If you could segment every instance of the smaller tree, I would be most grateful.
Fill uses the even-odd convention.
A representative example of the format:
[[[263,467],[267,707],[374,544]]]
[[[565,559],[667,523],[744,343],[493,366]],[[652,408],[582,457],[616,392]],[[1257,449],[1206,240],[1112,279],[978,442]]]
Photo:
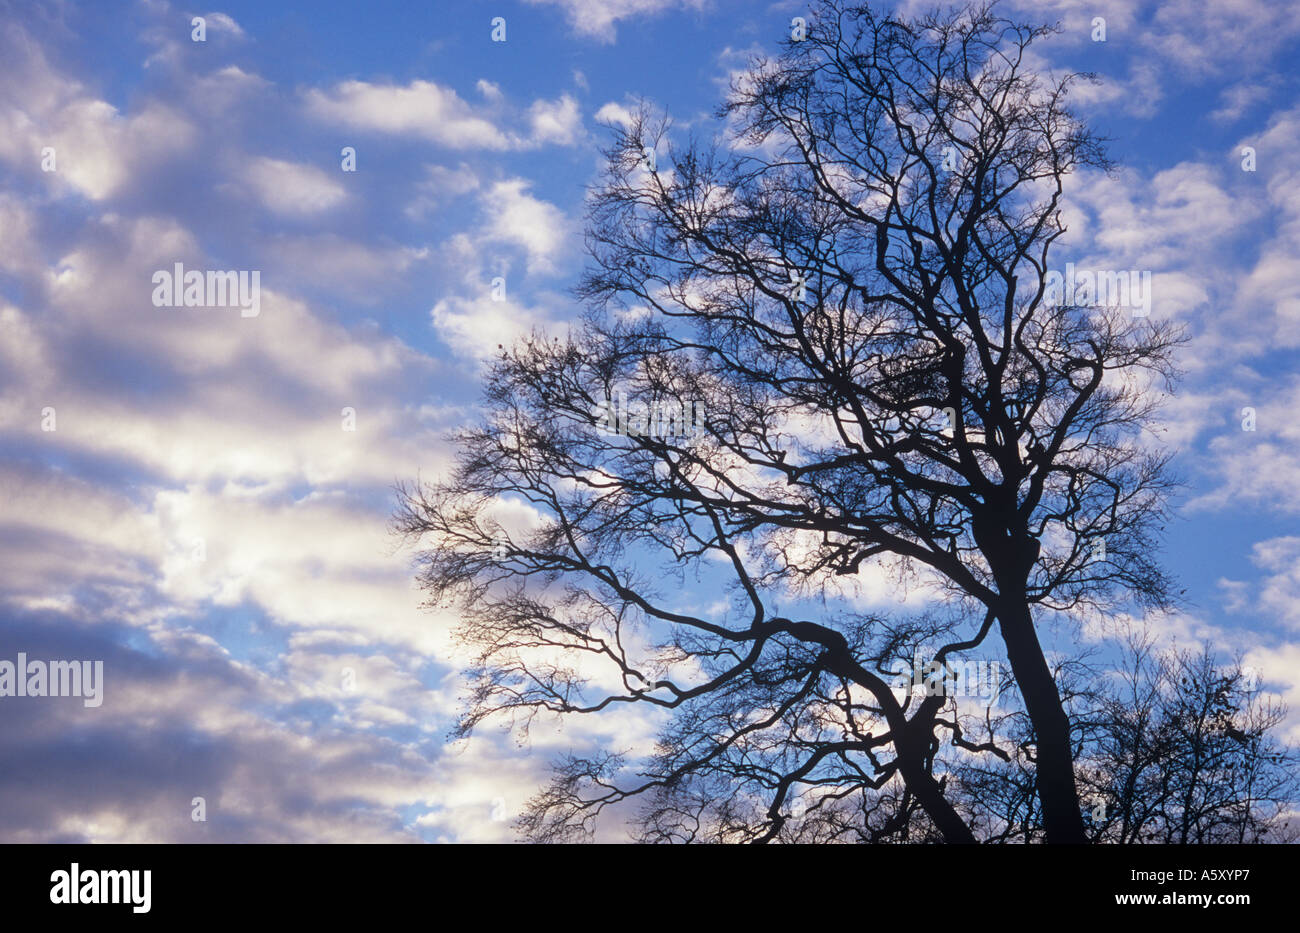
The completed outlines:
[[[1183,651],[1155,655],[1145,643],[1135,646],[1120,689],[1102,704],[1098,733],[1087,767],[1082,784],[1108,803],[1106,817],[1093,824],[1098,840],[1111,842],[1208,843],[1248,843],[1291,840],[1296,834],[1288,815],[1300,786],[1296,776],[1297,755],[1277,741],[1271,731],[1285,719],[1286,707],[1263,695],[1237,664],[1221,668],[1207,648],[1198,653]]]
[[[1127,642],[1121,667],[1108,673],[1076,661],[1058,674],[1071,715],[1078,787],[1092,843],[1222,844],[1294,841],[1299,835],[1292,814],[1300,787],[1296,772],[1300,758],[1274,735],[1286,714],[1285,706],[1261,693],[1239,663],[1221,667],[1210,650],[1157,652],[1149,635]],[[1035,795],[1031,745],[1012,741],[1017,753],[1004,760],[973,760],[957,771],[956,806],[984,842],[1033,842],[1042,839],[1041,815]],[[1027,738],[1030,727],[1012,717],[1008,734]]]

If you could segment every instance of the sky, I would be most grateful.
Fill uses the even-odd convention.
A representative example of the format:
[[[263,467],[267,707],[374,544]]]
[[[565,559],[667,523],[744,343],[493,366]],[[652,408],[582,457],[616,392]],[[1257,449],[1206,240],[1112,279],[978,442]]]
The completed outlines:
[[[88,708],[79,697],[0,697],[0,841],[135,842],[502,841],[554,757],[574,748],[649,749],[657,723],[631,710],[534,729],[528,744],[497,728],[452,743],[463,665],[447,614],[421,608],[409,558],[388,531],[395,482],[436,475],[452,461],[448,433],[475,420],[485,356],[530,329],[560,332],[582,310],[569,292],[583,269],[583,207],[612,131],[642,97],[672,115],[679,138],[718,132],[712,113],[751,56],[774,52],[804,5],[726,0],[533,0],[472,3],[227,3],[215,10],[156,1],[0,3],[0,656],[103,661],[103,704]],[[1185,377],[1164,408],[1162,434],[1185,481],[1164,553],[1188,606],[1142,620],[1163,642],[1239,654],[1292,710],[1283,732],[1300,742],[1300,491],[1300,5],[1264,0],[1048,1],[1001,9],[1062,25],[1034,65],[1097,74],[1072,97],[1075,110],[1108,139],[1116,170],[1072,178],[1062,258],[1083,268],[1151,270],[1154,316],[1182,320],[1192,337],[1177,359]],[[154,274],[179,264],[190,270],[258,270],[259,309],[157,307]],[[900,598],[887,587],[865,586],[862,601],[886,609]]]

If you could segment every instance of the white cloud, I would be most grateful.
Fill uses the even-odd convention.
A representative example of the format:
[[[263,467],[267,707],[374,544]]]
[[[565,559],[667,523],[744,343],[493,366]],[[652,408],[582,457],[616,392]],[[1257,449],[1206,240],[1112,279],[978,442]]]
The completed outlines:
[[[8,388],[0,405],[0,428],[49,448],[121,458],[180,483],[219,477],[281,482],[301,477],[313,482],[389,482],[418,468],[425,430],[391,395],[397,384],[415,385],[431,371],[432,361],[396,339],[326,322],[310,306],[262,283],[261,316],[245,319],[229,309],[157,309],[149,301],[151,272],[181,261],[191,268],[211,267],[186,229],[162,219],[110,217],[90,226],[45,278],[47,307],[38,315],[11,306],[4,309],[5,349],[23,347],[22,384]],[[128,392],[104,392],[105,360],[134,359],[134,378],[159,378],[170,390],[141,399]],[[44,406],[55,406],[59,417],[57,433],[42,433],[37,416]],[[340,409],[346,405],[359,410],[356,433],[340,432]],[[393,270],[414,257],[402,254],[383,260]],[[375,257],[353,257],[363,265]]]
[[[633,116],[630,110],[624,105],[611,101],[601,106],[595,115],[595,119],[603,123],[610,123],[618,125],[625,129],[629,128],[633,121]]]
[[[527,0],[531,3],[558,6],[563,10],[575,32],[579,35],[605,42],[614,42],[617,36],[616,26],[620,21],[640,17],[656,15],[672,9],[691,8],[699,9],[704,6],[703,0]]]
[[[374,303],[399,286],[414,265],[429,257],[429,249],[368,243],[347,239],[332,233],[314,235],[277,237],[266,244],[266,255],[298,282],[309,283],[317,287],[326,286],[350,298],[367,303]]]
[[[1246,81],[1226,87],[1219,95],[1221,105],[1209,114],[1212,120],[1223,123],[1231,123],[1241,118],[1245,112],[1270,96],[1275,80],[1256,82]]]
[[[567,146],[575,144],[580,138],[582,131],[582,125],[578,102],[567,94],[555,101],[537,100],[530,108],[531,143],[535,145],[552,144]]]
[[[1283,536],[1256,543],[1252,549],[1252,561],[1268,574],[1258,592],[1258,601],[1262,611],[1281,620],[1291,628],[1300,630],[1300,536]]]
[[[253,192],[261,202],[277,213],[289,215],[308,215],[328,210],[342,204],[347,196],[345,189],[335,178],[314,166],[262,157],[254,160],[245,170]]]
[[[1268,0],[1217,0],[1208,4],[1202,0],[1166,0],[1155,7],[1150,27],[1142,30],[1140,37],[1142,44],[1154,50],[1179,71],[1199,77],[1228,73],[1237,74],[1262,66],[1290,40],[1300,34],[1300,6]]]
[[[205,18],[208,30],[220,33],[225,33],[237,38],[245,38],[245,33],[241,26],[228,14],[221,12],[212,12],[205,14]]]
[[[1188,502],[1188,510],[1209,509],[1216,510],[1231,509],[1240,516],[1243,506],[1259,506],[1273,513],[1300,514],[1300,429],[1294,415],[1300,402],[1300,380],[1293,377],[1283,386],[1258,379],[1240,386],[1216,407],[1227,423],[1209,440],[1209,460],[1203,466],[1215,486]],[[1243,430],[1244,407],[1255,408],[1255,430]]]
[[[431,321],[441,338],[458,354],[473,359],[485,360],[500,354],[499,346],[507,347],[517,339],[537,329],[544,329],[550,319],[538,309],[528,307],[508,298],[499,302],[492,298],[490,286],[484,285],[478,294],[470,297],[452,296],[439,300],[431,310]]]
[[[31,67],[25,76],[19,67],[8,81],[0,79],[0,158],[25,174],[40,177],[57,190],[72,190],[94,200],[103,200],[117,193],[129,181],[146,177],[150,168],[168,157],[189,150],[196,138],[195,128],[176,111],[160,103],[148,102],[136,113],[124,117],[111,104],[87,95],[80,85],[53,76],[39,56],[33,56],[25,63]],[[46,149],[53,149],[54,171],[43,171],[42,165]]]
[[[482,195],[482,205],[487,221],[487,228],[483,237],[484,242],[506,243],[520,247],[526,252],[529,271],[553,272],[557,258],[570,243],[571,226],[562,210],[529,194],[530,182],[516,178],[494,184]]]
[[[328,93],[315,88],[305,94],[307,112],[316,119],[367,131],[418,137],[454,149],[510,150],[532,148],[545,145],[574,145],[583,135],[579,104],[567,93],[554,100],[536,99],[522,116],[528,130],[518,132],[501,128],[511,118],[500,86],[481,78],[475,87],[486,102],[487,111],[479,110],[458,96],[454,90],[419,79],[406,86],[372,84],[356,80],[339,83]]]
[[[480,115],[453,90],[428,81],[416,80],[407,86],[370,84],[362,81],[352,80],[339,83],[329,93],[314,88],[306,94],[308,113],[320,120],[366,131],[415,136],[455,149],[505,149],[510,147],[510,139],[489,120]]]
[[[552,315],[542,307],[524,305],[514,297],[508,252],[510,248],[523,250],[527,273],[551,274],[556,270],[558,261],[572,243],[572,226],[565,214],[553,205],[529,195],[529,182],[516,178],[494,183],[481,193],[483,224],[479,231],[457,234],[443,246],[446,266],[463,269],[461,293],[443,296],[431,310],[431,323],[445,342],[458,354],[471,359],[484,360],[499,354],[498,346],[507,346],[523,335],[552,326]],[[504,283],[504,292],[492,282],[499,277]]]
[[[417,184],[415,195],[403,211],[409,218],[418,219],[439,208],[442,204],[475,190],[480,186],[480,180],[476,171],[466,163],[462,162],[456,168],[440,165],[430,164],[425,166],[425,178]]]
[[[1158,70],[1153,64],[1140,62],[1131,66],[1128,77],[1122,78],[1099,75],[1096,81],[1077,80],[1070,86],[1069,97],[1070,102],[1088,108],[1118,109],[1142,119],[1150,118],[1158,112],[1159,104],[1163,96],[1162,80]]]

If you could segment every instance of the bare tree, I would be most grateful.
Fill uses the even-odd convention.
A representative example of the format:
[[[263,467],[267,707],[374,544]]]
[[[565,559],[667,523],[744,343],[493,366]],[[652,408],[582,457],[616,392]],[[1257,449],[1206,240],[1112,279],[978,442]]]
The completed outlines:
[[[1263,696],[1239,663],[1222,669],[1208,651],[1154,654],[1147,643],[1134,646],[1121,682],[1123,691],[1113,691],[1099,711],[1097,735],[1082,756],[1088,765],[1080,770],[1091,793],[1102,803],[1092,829],[1099,841],[1178,843],[1247,843],[1290,840],[1296,835],[1288,817],[1297,792],[1296,755],[1273,738],[1272,731],[1285,717],[1285,707]]]
[[[629,703],[672,711],[655,754],[639,761],[614,753],[568,759],[521,823],[533,839],[567,839],[590,831],[599,812],[638,797],[643,839],[790,839],[789,810],[807,794],[810,818],[844,838],[976,841],[975,833],[944,791],[953,776],[941,750],[1005,758],[992,719],[974,736],[947,698],[897,690],[898,674],[924,642],[941,664],[1001,640],[1027,720],[1035,805],[1049,843],[1088,840],[1076,787],[1069,720],[1037,632],[1056,612],[1123,601],[1165,606],[1168,586],[1153,556],[1169,480],[1141,435],[1153,412],[1147,381],[1169,380],[1176,329],[1123,308],[1058,302],[1047,287],[1067,175],[1082,165],[1106,166],[1100,144],[1065,106],[1073,76],[1050,79],[1028,68],[1026,51],[1051,30],[1009,21],[982,7],[910,21],[826,2],[776,60],[755,60],[718,114],[728,129],[718,140],[674,146],[670,123],[644,107],[608,149],[608,170],[592,194],[587,240],[593,264],[579,291],[591,310],[566,339],[535,336],[503,351],[487,378],[487,418],[458,437],[461,457],[453,477],[404,490],[396,528],[422,541],[420,577],[434,601],[461,607],[464,639],[479,650],[463,731],[493,714],[592,713]],[[883,572],[932,596],[929,612],[885,619],[856,609],[854,581]],[[507,504],[531,517],[528,529],[499,520]]]
[[[1090,840],[1098,844],[1173,843],[1179,844],[1289,842],[1298,837],[1292,814],[1300,787],[1296,753],[1277,739],[1275,729],[1285,718],[1286,708],[1263,692],[1252,674],[1239,663],[1220,665],[1207,646],[1198,653],[1175,649],[1156,650],[1154,637],[1144,633],[1127,639],[1118,667],[1072,662],[1057,673],[1071,721],[1076,771]],[[954,766],[951,800],[982,842],[1033,842],[1042,840],[1043,824],[1035,793],[1034,766],[1021,743],[1032,732],[1019,711],[1012,711],[1000,725],[1014,752],[1005,759],[969,759]]]

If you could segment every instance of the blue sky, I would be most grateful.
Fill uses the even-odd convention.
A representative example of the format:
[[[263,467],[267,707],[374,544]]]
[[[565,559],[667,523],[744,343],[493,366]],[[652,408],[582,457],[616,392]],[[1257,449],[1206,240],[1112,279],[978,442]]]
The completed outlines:
[[[576,746],[646,749],[655,724],[628,711],[534,733],[530,751],[492,730],[466,745],[445,742],[460,691],[449,617],[420,609],[407,560],[386,533],[392,482],[435,473],[450,461],[445,433],[473,419],[484,355],[532,327],[560,329],[579,312],[567,291],[582,268],[582,210],[608,131],[642,95],[673,115],[680,134],[709,135],[729,77],[752,55],[772,51],[803,5],[680,0],[543,0],[491,3],[231,3],[212,11],[147,0],[109,4],[37,3],[0,7],[0,483],[0,654],[105,660],[106,702],[94,710],[73,699],[6,698],[0,744],[0,840],[489,840],[510,838],[509,817],[543,779],[547,757]],[[1190,607],[1143,621],[1169,643],[1209,642],[1258,668],[1268,689],[1300,708],[1300,201],[1299,8],[1266,0],[1155,3],[1058,1],[1003,8],[1062,24],[1063,33],[1042,47],[1041,68],[1097,72],[1074,99],[1121,167],[1073,179],[1063,264],[1154,272],[1154,314],[1184,320],[1194,338],[1179,359],[1187,377],[1166,406],[1163,436],[1188,482],[1165,551]],[[150,275],[173,266],[261,271],[262,312],[153,308]],[[863,602],[888,608],[890,589],[866,580]],[[506,18],[506,42],[491,42],[492,17]],[[206,18],[206,42],[191,41],[193,16]],[[357,172],[342,171],[341,148],[356,149]],[[493,277],[506,279],[507,301],[490,300]],[[1256,149],[1257,171],[1241,170],[1243,146]],[[1257,430],[1241,431],[1242,408],[1257,410]],[[195,796],[205,797],[208,821],[190,819]],[[1106,42],[1092,41],[1095,16],[1106,18]],[[356,431],[341,430],[342,409],[355,409]]]

